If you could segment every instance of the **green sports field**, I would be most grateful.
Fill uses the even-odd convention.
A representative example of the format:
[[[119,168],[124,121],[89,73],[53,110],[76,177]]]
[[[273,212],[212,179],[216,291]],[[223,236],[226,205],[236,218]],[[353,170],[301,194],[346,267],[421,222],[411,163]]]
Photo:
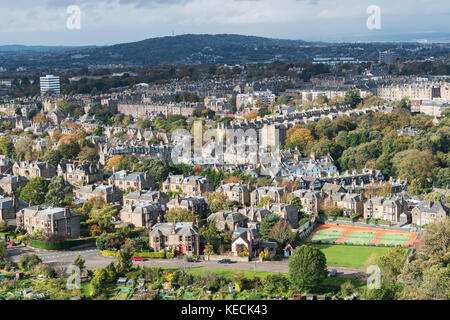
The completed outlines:
[[[345,230],[337,229],[320,229],[315,233],[311,239],[313,241],[332,242],[337,240],[344,234]]]
[[[380,238],[377,243],[378,244],[383,244],[396,246],[397,245],[405,245],[408,240],[410,236],[409,234],[402,234],[384,233]]]
[[[349,243],[362,245],[365,244],[369,244],[375,237],[377,233],[378,232],[362,231],[353,231],[347,235],[344,240],[344,242]]]
[[[313,246],[317,247],[326,255],[327,265],[332,266],[339,266],[353,268],[362,268],[366,260],[373,254],[380,256],[390,249],[387,247],[379,247],[357,246],[336,245],[318,244],[314,244]],[[405,248],[405,254],[409,250]]]

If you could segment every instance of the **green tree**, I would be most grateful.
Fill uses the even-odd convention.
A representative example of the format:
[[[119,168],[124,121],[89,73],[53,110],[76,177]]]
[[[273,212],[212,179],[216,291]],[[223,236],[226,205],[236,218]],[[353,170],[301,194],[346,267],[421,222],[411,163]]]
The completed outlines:
[[[431,201],[442,201],[443,196],[442,195],[442,194],[436,192],[432,192],[428,194],[424,197],[424,200]]]
[[[77,142],[73,141],[69,141],[71,142],[59,145],[58,150],[62,156],[63,160],[71,160],[76,159],[81,150],[80,146]]]
[[[280,217],[274,214],[270,214],[263,218],[260,225],[260,229],[259,231],[262,236],[262,237],[264,240],[268,240],[269,238],[269,234],[276,223],[280,221]]]
[[[334,142],[325,137],[321,139],[312,147],[311,152],[317,157],[330,155],[334,158],[337,154],[337,150]]]
[[[377,264],[381,271],[382,276],[384,281],[389,282],[397,282],[397,277],[401,272],[404,263],[405,255],[405,250],[399,246],[400,247],[389,248],[384,254],[378,258]]]
[[[18,264],[21,269],[25,271],[30,271],[34,269],[34,267],[35,267],[41,263],[43,261],[35,254],[28,254],[24,256],[19,260]]]
[[[4,241],[0,241],[0,262],[3,262],[7,260],[8,256],[7,247],[5,242]]]
[[[272,197],[266,196],[268,197],[263,197],[259,199],[258,206],[257,206],[258,208],[262,208],[269,204],[274,203],[275,201]]]
[[[426,231],[423,236],[424,247],[423,250],[428,256],[433,256],[435,255],[443,257],[449,252],[450,246],[450,218],[448,217],[443,221],[436,222],[426,226]]]
[[[295,249],[288,262],[290,280],[297,289],[302,290],[308,290],[313,289],[319,285],[326,278],[328,273],[327,271],[326,258],[323,252],[312,246],[303,245]]]
[[[290,229],[292,229],[290,225],[285,221],[279,221],[279,222],[275,224],[269,234],[269,240],[271,240],[276,241],[279,245],[281,247],[285,246],[287,243],[292,242],[295,238],[295,233]]]
[[[133,251],[131,245],[128,244],[118,251],[117,260],[117,262],[115,266],[117,273],[122,274],[129,272],[133,265],[132,261]]]
[[[31,179],[21,191],[19,198],[27,202],[31,202],[36,205],[39,205],[44,203],[46,199],[46,195],[48,191],[49,182],[43,178],[38,177]]]
[[[15,154],[14,153],[14,149],[15,151],[14,145],[10,137],[9,136],[5,136],[0,138],[0,153],[10,158],[13,158]]]
[[[398,176],[403,179],[408,179],[408,181],[412,181],[414,179],[419,179],[420,183],[424,183],[426,179],[431,177],[432,169],[437,165],[434,155],[428,150],[420,151],[416,149],[409,149],[396,154],[392,160],[392,164],[396,171]]]
[[[79,253],[75,258],[73,262],[73,265],[77,266],[80,270],[82,272],[84,270],[85,266],[85,261]]]
[[[58,166],[63,157],[60,151],[51,149],[46,152],[43,159],[44,161],[48,162],[56,167]]]
[[[353,108],[357,108],[355,107],[363,101],[363,100],[360,95],[360,91],[357,89],[353,89],[346,92],[344,98],[344,104],[349,105]]]
[[[111,221],[112,217],[117,215],[118,212],[117,207],[116,209],[114,205],[107,205],[99,209],[92,210],[89,215],[89,220],[88,218],[87,223],[91,225],[96,224],[100,226],[102,230],[112,230],[113,226]]]
[[[208,197],[208,205],[209,207],[211,212],[214,213],[224,209],[224,206],[227,200],[227,198],[225,194],[220,192],[214,192],[216,193],[209,194]]]
[[[54,207],[62,207],[70,204],[72,195],[72,188],[66,185],[62,177],[60,176],[54,176],[51,180],[48,186],[48,192],[46,193],[45,200],[46,203]]]
[[[175,221],[178,222],[195,222],[197,216],[193,213],[187,209],[179,208],[171,208],[164,216],[165,220],[171,222]]]
[[[97,161],[99,160],[99,156],[98,152],[95,148],[87,146],[84,146],[81,150],[78,156],[79,161]]]
[[[93,273],[92,279],[91,282],[91,294],[92,296],[96,296],[102,293],[104,290],[107,283],[108,275],[105,269],[103,268],[97,268]]]
[[[201,228],[200,229],[200,236],[204,239],[205,239],[206,244],[211,245],[215,248],[217,248],[217,247],[220,237],[215,221],[211,221],[207,227]]]

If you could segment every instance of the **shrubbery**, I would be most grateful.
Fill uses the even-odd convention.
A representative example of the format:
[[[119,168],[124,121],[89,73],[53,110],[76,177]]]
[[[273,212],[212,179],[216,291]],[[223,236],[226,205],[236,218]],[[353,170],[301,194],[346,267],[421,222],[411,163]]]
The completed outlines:
[[[115,257],[117,256],[118,251],[104,250],[101,251],[102,255],[106,256]]]
[[[165,258],[166,254],[164,251],[165,250],[162,250],[158,252],[135,252],[135,255],[144,258]]]

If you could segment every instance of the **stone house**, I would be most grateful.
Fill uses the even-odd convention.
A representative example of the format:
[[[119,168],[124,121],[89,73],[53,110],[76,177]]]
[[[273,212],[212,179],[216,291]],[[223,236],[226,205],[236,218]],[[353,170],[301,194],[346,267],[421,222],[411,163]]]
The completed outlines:
[[[0,174],[0,193],[10,195],[14,193],[18,188],[23,187],[27,184],[28,180],[28,179],[22,176],[19,176],[2,174],[1,176]]]
[[[76,199],[84,201],[88,200],[94,197],[102,197],[106,203],[114,203],[118,201],[121,201],[122,193],[121,191],[112,186],[100,184],[100,185],[93,184],[89,185],[86,185],[74,191],[74,195]]]
[[[113,174],[108,180],[108,185],[116,187],[123,191],[131,190],[135,190],[135,191],[152,189],[156,187],[154,179],[146,172],[130,172],[123,170]]]
[[[0,155],[0,174],[11,174],[12,172],[12,168],[14,164],[14,161],[11,159],[3,155]]]
[[[56,176],[56,167],[51,164],[47,162],[35,161],[25,161],[21,162],[13,164],[13,175],[26,177],[28,179],[32,179],[37,177],[41,177],[45,179],[50,179]]]
[[[64,208],[41,206],[38,205],[22,209],[16,215],[17,226],[24,229],[29,233],[38,228],[43,229],[46,235],[50,235],[54,234],[76,239],[80,237],[80,215],[68,208]]]
[[[230,201],[235,201],[243,205],[250,205],[250,186],[246,184],[238,183],[227,183],[229,184],[224,184],[220,186],[216,189],[216,192],[219,192],[225,194]]]
[[[62,177],[66,183],[76,186],[80,186],[97,183],[102,183],[103,179],[103,174],[101,169],[98,163],[90,162],[63,162],[58,165],[57,170],[57,174]]]
[[[209,225],[210,221],[215,221],[216,226],[219,231],[234,230],[235,226],[242,227],[246,227],[249,220],[247,216],[239,212],[235,211],[220,211],[210,215],[207,219]]]
[[[122,222],[133,225],[136,228],[144,227],[148,228],[152,225],[157,223],[161,221],[164,214],[163,208],[160,203],[142,202],[137,202],[137,203],[124,206],[120,213],[120,218]]]
[[[285,220],[289,223],[292,228],[296,229],[298,226],[298,209],[294,206],[290,204],[282,203],[273,203],[266,205],[266,209],[280,217],[281,219]]]
[[[167,210],[179,208],[188,210],[197,215],[201,217],[205,217],[207,213],[208,209],[207,201],[206,197],[181,197],[177,195],[174,199],[170,200],[167,204]]]
[[[363,214],[364,210],[364,202],[361,195],[359,194],[343,192],[329,192],[327,196],[325,197],[324,202],[324,209],[329,208],[327,207],[334,206],[340,208],[343,212],[343,216],[350,216],[356,213]]]
[[[259,208],[252,205],[251,207],[243,207],[245,208],[239,210],[241,213],[248,217],[250,223],[251,222],[260,223],[265,217],[273,213],[265,208]]]
[[[164,206],[169,202],[169,196],[165,193],[158,190],[158,191],[145,190],[137,191],[128,193],[127,195],[123,196],[123,205],[126,206],[132,204],[134,204],[140,202],[149,202],[158,203]]]
[[[325,195],[322,191],[306,190],[297,190],[292,193],[296,196],[301,200],[302,207],[305,214],[310,215],[317,215],[324,207],[324,203]]]
[[[84,161],[82,162],[63,162],[58,165],[57,170],[57,174],[62,177],[66,183],[76,186],[80,186],[97,183],[102,183],[103,179],[103,174],[102,170],[100,166],[97,162],[92,162]]]
[[[214,192],[214,187],[211,181],[207,177],[199,176],[187,176],[183,175],[169,175],[164,182],[162,186],[164,192],[173,191],[178,192],[176,191],[182,190],[182,195],[195,196],[201,196],[206,193]]]
[[[16,218],[16,212],[24,208],[28,205],[26,202],[15,197],[0,197],[0,221],[4,221],[15,220]]]
[[[280,202],[285,192],[285,188],[280,187],[266,186],[265,187],[261,187],[256,189],[251,192],[251,205],[258,205],[261,198],[268,197],[269,197],[275,200],[275,202]]]
[[[183,253],[189,255],[193,254],[198,256],[200,252],[200,243],[198,229],[196,225],[192,222],[178,222],[176,223],[158,223],[150,227],[149,236],[149,247],[157,252],[163,249],[167,251],[174,250],[178,253]]]
[[[436,222],[445,220],[449,213],[449,209],[440,202],[438,201],[422,201],[415,207],[411,210],[412,218],[412,223],[421,226]]]
[[[410,222],[410,215],[408,211],[407,212],[408,207],[406,201],[404,201],[402,197],[374,197],[367,200],[364,204],[364,218],[372,218],[384,220],[389,221],[393,223],[405,223]]]

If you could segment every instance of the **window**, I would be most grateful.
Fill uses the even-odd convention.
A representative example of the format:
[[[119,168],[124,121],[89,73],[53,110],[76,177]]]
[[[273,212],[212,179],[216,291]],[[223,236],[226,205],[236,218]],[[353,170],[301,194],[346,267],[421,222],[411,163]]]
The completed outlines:
[[[183,237],[181,236],[179,236],[179,241],[182,242],[183,241]]]

